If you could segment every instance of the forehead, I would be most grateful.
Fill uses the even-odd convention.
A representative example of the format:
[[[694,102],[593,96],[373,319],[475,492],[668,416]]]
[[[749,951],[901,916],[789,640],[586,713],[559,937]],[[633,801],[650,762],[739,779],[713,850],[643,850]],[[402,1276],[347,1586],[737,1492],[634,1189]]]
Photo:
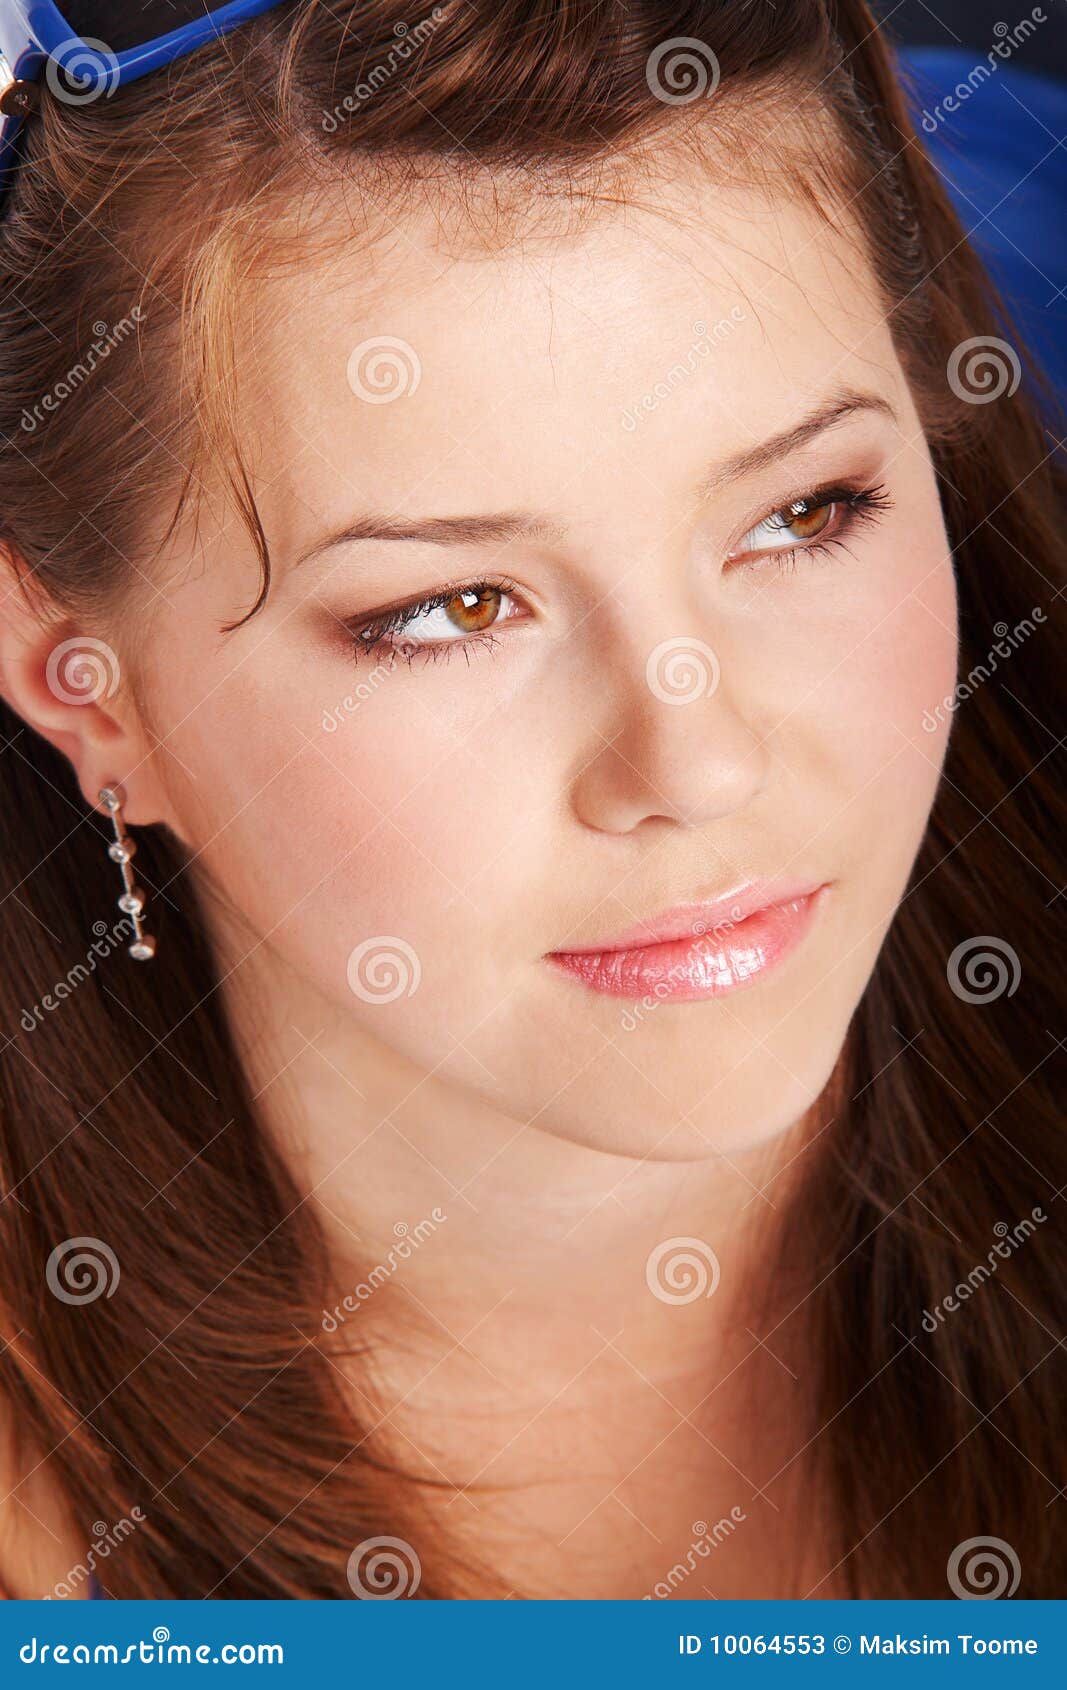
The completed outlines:
[[[353,209],[342,188],[324,197],[319,213],[327,238],[311,262],[266,284],[256,316],[254,358],[240,360],[241,438],[257,442],[265,522],[282,544],[299,542],[306,523],[350,514],[360,498],[399,515],[570,503],[576,521],[600,482],[616,490],[663,451],[730,454],[778,432],[833,387],[852,385],[899,396],[903,380],[870,266],[855,228],[821,215],[802,198],[719,182],[690,168],[645,194],[598,207],[575,227],[547,206],[531,207],[528,227],[489,247],[425,208],[397,216],[370,246],[353,235]]]

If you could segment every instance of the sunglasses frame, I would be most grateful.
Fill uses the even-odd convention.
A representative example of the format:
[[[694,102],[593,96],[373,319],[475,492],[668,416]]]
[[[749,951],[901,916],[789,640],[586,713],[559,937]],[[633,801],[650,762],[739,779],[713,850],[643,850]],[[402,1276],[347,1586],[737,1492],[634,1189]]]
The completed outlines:
[[[86,103],[185,56],[250,19],[276,8],[282,0],[232,0],[139,45],[114,54],[104,43],[73,30],[54,0],[0,0],[0,197],[9,189],[18,157],[16,138],[25,120],[39,105],[41,83],[51,62],[63,68],[69,61],[68,75],[78,86],[77,103]]]

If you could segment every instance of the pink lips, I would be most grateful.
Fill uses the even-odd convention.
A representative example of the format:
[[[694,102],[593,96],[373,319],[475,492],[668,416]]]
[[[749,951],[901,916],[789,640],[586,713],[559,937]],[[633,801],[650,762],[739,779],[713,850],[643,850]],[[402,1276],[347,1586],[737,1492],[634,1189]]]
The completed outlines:
[[[768,972],[799,944],[814,920],[828,882],[801,891],[749,888],[730,899],[680,906],[597,947],[548,953],[546,960],[598,993],[623,998],[683,1002],[715,997],[751,983]]]

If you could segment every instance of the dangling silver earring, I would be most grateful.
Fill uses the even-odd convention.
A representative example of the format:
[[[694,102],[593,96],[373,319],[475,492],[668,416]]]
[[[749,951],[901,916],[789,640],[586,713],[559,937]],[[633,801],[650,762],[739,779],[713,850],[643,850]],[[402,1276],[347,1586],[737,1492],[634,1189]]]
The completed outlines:
[[[129,954],[137,960],[149,960],[156,954],[156,939],[145,932],[140,919],[146,902],[146,892],[135,884],[130,863],[136,851],[136,844],[132,837],[125,833],[122,822],[122,806],[128,796],[121,783],[116,782],[99,789],[99,798],[110,814],[116,838],[108,847],[108,856],[121,866],[125,891],[117,900],[118,906],[132,918],[135,937],[128,947]]]

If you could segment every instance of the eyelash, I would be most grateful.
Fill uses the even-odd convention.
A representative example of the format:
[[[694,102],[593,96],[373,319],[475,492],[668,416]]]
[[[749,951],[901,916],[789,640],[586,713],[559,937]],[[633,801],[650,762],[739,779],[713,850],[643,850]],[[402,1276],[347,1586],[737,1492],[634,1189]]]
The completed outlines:
[[[430,657],[436,661],[439,655],[449,658],[457,646],[469,654],[472,648],[487,649],[499,643],[491,629],[451,641],[433,641],[406,649],[390,641],[390,636],[418,617],[444,606],[461,594],[479,593],[488,590],[510,595],[519,592],[516,583],[509,578],[501,576],[472,581],[447,583],[435,593],[417,601],[407,601],[382,613],[361,625],[345,624],[353,640],[353,655],[358,659],[374,651],[385,643],[396,656],[404,657],[410,665],[414,657]]]
[[[794,521],[824,507],[836,505],[842,508],[845,518],[837,531],[825,539],[819,534],[808,543],[778,550],[772,548],[761,554],[757,553],[754,562],[772,558],[780,570],[791,572],[796,569],[799,553],[809,558],[830,553],[835,546],[843,546],[861,524],[878,520],[883,513],[893,507],[893,502],[882,483],[871,487],[853,487],[838,485],[821,488],[789,499],[752,526],[756,528],[789,511]],[[799,504],[807,505],[808,511],[796,512],[793,507]],[[779,526],[789,527],[788,522]]]
[[[442,607],[461,594],[493,591],[508,597],[518,591],[515,581],[502,576],[471,581],[447,583],[428,597],[394,606],[361,624],[345,623],[352,640],[352,656],[358,661],[385,644],[395,656],[405,657],[410,665],[415,656],[449,660],[458,647],[469,657],[473,648],[489,650],[499,642],[491,629],[450,640],[429,641],[405,649],[389,638],[418,617]],[[807,543],[757,554],[761,562],[770,557],[780,572],[795,572],[799,553],[809,558],[830,553],[837,546],[843,546],[861,524],[878,520],[893,504],[883,485],[864,488],[834,485],[791,497],[753,525],[746,533],[790,512],[794,521],[832,504],[842,507],[844,522],[827,540],[817,536]],[[792,510],[798,503],[809,507],[804,513]]]

